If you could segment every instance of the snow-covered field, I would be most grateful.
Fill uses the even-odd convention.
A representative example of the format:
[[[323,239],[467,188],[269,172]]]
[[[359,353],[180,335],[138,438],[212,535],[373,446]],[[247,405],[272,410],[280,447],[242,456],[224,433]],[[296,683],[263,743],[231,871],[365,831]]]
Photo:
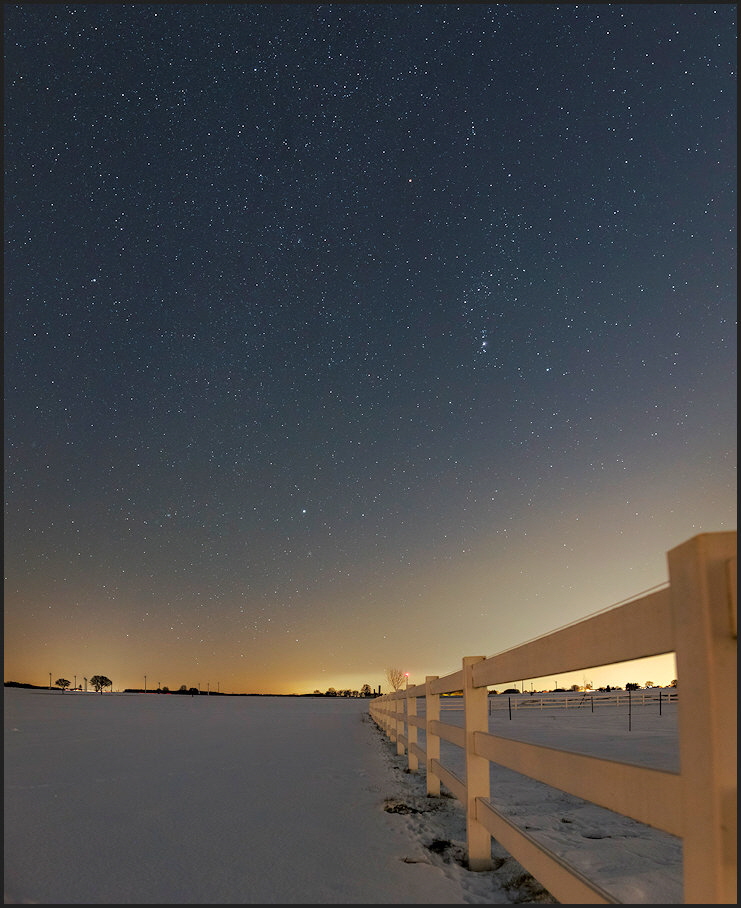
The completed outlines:
[[[510,819],[624,903],[683,903],[681,839],[584,801],[502,767],[491,766],[491,800]],[[592,711],[587,697],[580,708],[514,709],[510,719],[504,695],[493,701],[489,721],[489,732],[505,737],[609,759],[678,773],[679,769],[677,702],[640,706],[634,700],[629,716],[628,705],[600,705]],[[462,750],[441,740],[441,761],[461,778],[466,778]],[[462,702],[453,698],[442,702],[441,721],[454,725],[463,725]],[[425,748],[425,734],[420,731],[419,744]]]
[[[79,694],[5,688],[5,903],[28,904],[341,904],[499,904],[555,901],[494,841],[495,870],[473,874],[464,867],[465,822],[462,806],[450,797],[427,799],[423,773],[405,773],[406,762],[368,717],[368,701],[325,698],[166,696],[135,694]],[[492,769],[492,800],[556,851],[560,851],[624,903],[682,903],[681,841],[502,769]],[[489,726],[495,733],[672,770],[678,768],[676,706],[664,704],[661,717],[652,706],[633,708],[629,731],[626,709],[516,711],[493,710]],[[457,748],[443,743],[442,761],[462,775]],[[443,722],[462,722],[462,713],[454,701],[444,704]]]

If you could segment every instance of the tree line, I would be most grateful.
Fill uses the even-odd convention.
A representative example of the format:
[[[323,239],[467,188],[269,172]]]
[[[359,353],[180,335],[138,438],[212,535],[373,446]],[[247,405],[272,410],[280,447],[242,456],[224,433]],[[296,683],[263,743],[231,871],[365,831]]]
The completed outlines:
[[[336,689],[332,687],[328,688],[325,693],[315,688],[312,696],[342,697],[359,698],[366,698],[375,696],[375,694],[371,689],[370,685],[366,683],[359,690],[345,689]]]
[[[359,690],[343,689],[338,690],[332,687],[328,688],[326,692],[322,693],[318,689],[314,691],[314,696],[344,697],[369,697],[376,696],[367,682]],[[112,687],[112,681],[104,675],[95,675],[89,679],[85,679],[97,692],[102,693],[105,688]],[[184,683],[177,691],[171,691],[174,693],[195,695],[201,692],[195,687],[188,688]],[[64,692],[72,684],[68,679],[60,678],[53,683]],[[165,686],[156,689],[156,693],[171,693],[169,687]],[[210,692],[215,694],[218,692]]]
[[[97,693],[102,693],[105,688],[112,687],[112,681],[104,675],[97,675],[97,674],[88,679],[86,679]],[[55,686],[61,688],[63,693],[70,685],[71,683],[68,679],[60,678],[54,682]],[[80,687],[75,689],[81,689]]]
[[[381,692],[380,685],[377,692],[366,683],[358,690],[328,688],[325,692],[315,689],[312,696],[367,698],[379,696]],[[398,668],[387,668],[386,673],[386,678],[393,691],[399,690],[408,679],[409,675]],[[107,688],[112,688],[112,681],[104,675],[95,675],[85,680],[96,692],[101,693]],[[555,687],[555,692],[574,692],[592,689],[592,683],[587,683],[585,687],[575,684],[568,689]],[[192,687],[188,688],[184,683],[175,693],[196,695],[200,693],[199,689]],[[71,682],[67,679],[59,678],[53,683],[63,691],[70,687]],[[633,682],[627,682],[624,690],[640,690],[640,684]],[[618,691],[620,687],[608,685],[597,689],[601,692]],[[525,692],[513,687],[502,691],[506,694]],[[156,693],[171,693],[169,687],[165,686],[156,689]],[[34,686],[32,685],[22,685],[15,682],[6,682],[4,686]],[[645,688],[649,689],[655,686],[654,681],[646,681]],[[669,686],[676,688],[679,682],[674,678]],[[498,694],[498,691],[492,690],[489,694]],[[76,690],[81,690],[82,686],[77,686]]]

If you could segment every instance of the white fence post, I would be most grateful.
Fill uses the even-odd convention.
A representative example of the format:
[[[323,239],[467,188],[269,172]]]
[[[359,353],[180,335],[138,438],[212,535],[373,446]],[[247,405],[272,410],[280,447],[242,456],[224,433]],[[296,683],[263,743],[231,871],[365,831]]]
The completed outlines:
[[[417,714],[417,698],[406,696],[408,755],[408,768],[410,772],[417,771],[418,767],[418,759],[417,754],[413,752],[414,747],[417,743],[417,726],[409,721],[412,718],[416,718]]]
[[[426,676],[425,685],[426,721],[425,729],[426,773],[427,796],[440,797],[440,777],[433,771],[432,761],[440,758],[440,737],[430,731],[430,725],[432,721],[440,721],[440,696],[431,692],[431,683],[440,676]]]
[[[736,532],[701,534],[667,552],[679,690],[678,708],[683,809],[684,902],[691,904],[736,904],[737,845],[736,840],[737,756],[737,636],[735,582]]]
[[[393,698],[393,694],[386,695],[389,699],[386,705],[386,723],[387,733],[391,743],[396,743],[397,738],[396,702]]]
[[[405,750],[403,741],[404,735],[405,713],[405,702],[397,690],[394,695],[397,699],[394,700],[394,705],[396,722],[395,724],[396,732],[395,736],[397,747],[397,755],[403,755]]]
[[[472,668],[474,664],[484,660],[483,656],[463,657],[463,677],[466,781],[466,815],[468,866],[471,871],[483,871],[492,869],[491,850],[491,836],[488,830],[478,822],[476,815],[477,811],[476,798],[488,799],[490,795],[490,762],[485,758],[475,754],[474,732],[488,732],[488,687],[475,688],[473,684]]]

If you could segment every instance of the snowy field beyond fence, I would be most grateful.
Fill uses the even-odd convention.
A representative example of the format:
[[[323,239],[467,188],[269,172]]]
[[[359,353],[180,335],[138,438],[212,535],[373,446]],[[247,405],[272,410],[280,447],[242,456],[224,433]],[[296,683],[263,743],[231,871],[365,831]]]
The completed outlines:
[[[553,788],[498,765],[491,764],[491,801],[515,824],[613,896],[616,901],[627,904],[683,902],[681,839]],[[510,719],[505,696],[496,697],[489,720],[489,732],[500,737],[674,773],[680,771],[676,701],[660,704],[639,698],[629,706],[627,699],[618,707],[614,699],[591,708],[587,698],[583,706],[555,707],[541,709],[513,708]],[[441,744],[441,762],[463,779],[466,775],[462,749],[444,740]],[[441,704],[441,722],[463,728],[463,710],[452,697]],[[426,747],[424,730],[418,730],[421,749]]]
[[[423,774],[405,773],[405,763],[368,716],[368,701],[330,698],[183,697],[136,694],[78,694],[39,690],[5,689],[5,903],[28,904],[258,904],[505,904],[555,901],[495,842],[491,843],[495,869],[478,874],[465,869],[465,814],[450,797],[426,798]],[[509,772],[495,779],[497,792],[521,823],[597,875],[623,902],[681,903],[681,842]],[[490,719],[497,732],[553,745],[579,738],[584,748],[671,769],[676,763],[676,704],[661,715],[652,706],[636,710],[630,733],[624,709],[519,711],[511,721],[499,711]],[[456,723],[455,702],[444,719]]]

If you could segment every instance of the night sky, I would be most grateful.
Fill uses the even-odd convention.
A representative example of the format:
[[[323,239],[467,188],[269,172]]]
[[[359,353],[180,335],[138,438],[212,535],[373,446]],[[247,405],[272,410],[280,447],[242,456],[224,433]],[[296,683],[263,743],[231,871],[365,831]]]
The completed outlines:
[[[492,655],[667,581],[666,552],[698,533],[736,529],[736,4],[10,4],[5,4],[5,679],[38,684],[104,673],[116,688],[165,685],[261,694],[387,687],[386,667],[409,671],[412,684],[460,669],[462,656]],[[666,656],[635,677],[623,668],[585,674],[597,683],[670,682],[674,660]]]

